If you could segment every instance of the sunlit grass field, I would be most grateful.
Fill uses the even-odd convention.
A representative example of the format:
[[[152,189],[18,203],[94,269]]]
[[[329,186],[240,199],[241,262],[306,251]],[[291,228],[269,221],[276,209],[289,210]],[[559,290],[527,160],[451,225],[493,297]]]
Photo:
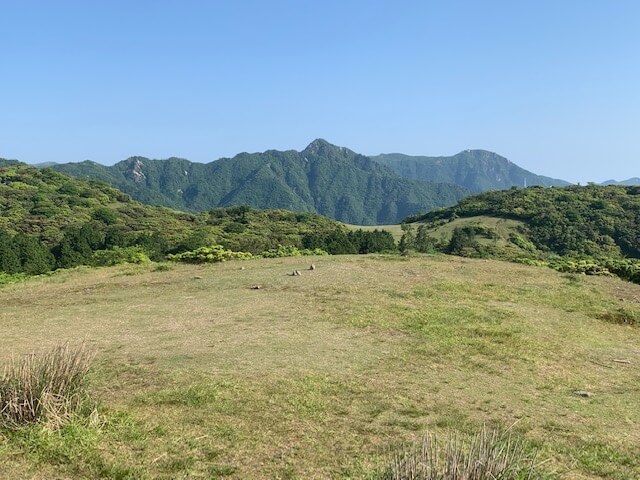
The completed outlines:
[[[156,265],[74,270],[0,288],[0,361],[45,350],[63,342],[85,343],[97,353],[89,384],[98,414],[54,432],[40,427],[0,433],[0,478],[69,479],[188,479],[372,479],[395,449],[431,430],[473,433],[485,424],[509,428],[536,450],[545,470],[567,479],[640,479],[640,327],[607,322],[606,318],[640,316],[640,286],[613,279],[560,274],[552,270],[501,262],[441,256],[376,256],[370,255],[234,261],[210,266]],[[580,389],[592,393],[587,399],[573,393]]]

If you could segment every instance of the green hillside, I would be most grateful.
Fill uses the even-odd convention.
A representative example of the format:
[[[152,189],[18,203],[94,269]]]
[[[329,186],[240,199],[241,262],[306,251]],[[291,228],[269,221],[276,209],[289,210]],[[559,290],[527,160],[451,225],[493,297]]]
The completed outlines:
[[[469,192],[465,189],[454,185],[416,181],[405,179],[366,157],[345,148],[332,145],[323,140],[316,140],[301,152],[271,150],[261,153],[245,153],[206,164],[193,163],[183,159],[152,160],[141,157],[133,157],[110,167],[91,162],[55,165],[54,170],[78,177],[97,179],[119,188],[141,202],[190,211],[204,211],[216,207],[246,204],[259,209],[277,208],[301,212],[315,212],[344,222],[361,225],[397,223],[406,216],[453,204]]]
[[[412,156],[401,154],[384,154],[370,157],[375,161],[390,168],[399,175],[411,179],[425,181],[448,183],[459,185],[475,193],[491,190],[507,189],[513,186],[567,186],[568,182],[535,174],[524,169],[495,153],[483,150],[466,150],[452,156],[429,157],[425,156]]]
[[[39,169],[15,162],[3,161],[0,165],[0,273],[12,274],[21,273],[39,274],[58,268],[94,263],[96,252],[112,252],[98,254],[112,259],[108,262],[145,258],[161,259],[170,253],[177,253],[205,246],[219,244],[229,249],[257,254],[281,246],[320,248],[333,253],[365,253],[393,247],[393,237],[371,232],[350,232],[343,224],[313,213],[296,213],[280,210],[264,211],[245,206],[216,209],[197,214],[183,213],[163,207],[148,206],[133,200],[129,195],[98,181],[76,179],[48,169]]]
[[[537,187],[491,192],[465,198],[456,206],[409,218],[408,222],[417,222],[418,234],[410,233],[409,239],[412,244],[463,255],[502,258],[526,262],[550,262],[559,269],[598,274],[614,273],[632,281],[640,283],[640,188],[633,186],[604,186],[590,185],[561,188],[545,188]]]

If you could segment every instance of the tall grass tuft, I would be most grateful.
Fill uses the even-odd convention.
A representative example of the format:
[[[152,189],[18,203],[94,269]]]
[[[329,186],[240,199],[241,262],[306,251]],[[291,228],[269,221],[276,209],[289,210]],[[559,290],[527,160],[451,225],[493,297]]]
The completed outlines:
[[[450,432],[442,443],[434,433],[426,433],[421,441],[395,455],[390,464],[382,476],[382,480],[516,480],[539,478],[535,473],[535,456],[529,455],[522,442],[497,430],[490,430],[485,427],[468,441],[464,441]]]
[[[12,360],[5,368],[0,380],[0,428],[14,429],[40,422],[56,429],[83,407],[87,398],[85,387],[85,380],[93,358],[93,353],[89,352],[83,343],[76,348],[64,343],[41,355],[31,354],[23,356],[20,360]]]

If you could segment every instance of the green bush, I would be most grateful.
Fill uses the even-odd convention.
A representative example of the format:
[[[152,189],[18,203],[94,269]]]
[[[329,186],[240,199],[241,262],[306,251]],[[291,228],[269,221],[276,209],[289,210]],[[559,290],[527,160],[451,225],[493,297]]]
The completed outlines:
[[[91,262],[92,266],[111,266],[126,263],[140,264],[149,263],[151,262],[144,248],[140,246],[122,247],[115,246],[111,249],[94,251],[92,255]]]
[[[201,247],[194,250],[172,255],[168,255],[168,259],[172,261],[176,261],[188,263],[215,263],[235,259],[248,259],[253,258],[253,254],[246,252],[236,252],[226,249],[220,245],[215,245],[207,247]]]
[[[265,258],[274,258],[283,257],[300,256],[323,255],[329,255],[325,250],[319,248],[311,249],[299,249],[296,247],[291,245],[287,246],[280,245],[275,249],[270,249],[266,251],[261,253],[261,256]]]
[[[0,285],[6,285],[16,283],[23,281],[28,278],[28,275],[24,273],[20,273],[8,274],[0,271]]]
[[[564,259],[555,260],[550,264],[551,268],[564,273],[580,273],[588,275],[609,276],[613,276],[606,266],[603,265],[592,259],[578,259],[580,260],[562,258]]]

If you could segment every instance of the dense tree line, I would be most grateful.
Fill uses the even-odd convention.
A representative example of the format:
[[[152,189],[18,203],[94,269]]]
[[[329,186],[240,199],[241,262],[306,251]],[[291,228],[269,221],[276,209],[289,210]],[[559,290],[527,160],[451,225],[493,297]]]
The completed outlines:
[[[378,230],[371,231],[357,230],[349,231],[338,230],[325,234],[319,233],[310,233],[304,236],[302,240],[302,246],[307,249],[321,249],[326,251],[330,254],[363,254],[394,251],[396,247],[392,234],[388,231]]]
[[[248,236],[244,230],[231,237],[227,231],[224,237],[214,238],[211,229],[194,229],[183,241],[176,243],[159,231],[146,231],[142,232],[128,231],[116,223],[110,224],[113,218],[106,216],[106,212],[99,212],[94,220],[66,229],[59,241],[49,247],[38,236],[21,233],[12,234],[5,230],[0,230],[0,271],[9,274],[21,273],[40,274],[59,268],[70,268],[81,265],[100,265],[117,263],[116,257],[126,262],[128,258],[140,258],[141,254],[153,260],[163,260],[169,255],[174,255],[221,243],[240,243],[246,248],[242,251],[258,255],[267,254],[277,247],[301,248],[313,250],[318,249],[333,254],[353,254],[391,251],[395,249],[394,239],[389,232],[338,229],[328,232],[321,231],[299,235],[276,235],[277,243],[263,239],[253,242],[256,237]],[[235,224],[238,215],[246,217],[250,213],[260,213],[254,210],[239,208],[228,214],[233,220],[230,224]],[[105,255],[105,252],[119,252],[119,257]],[[221,211],[215,215],[223,215]]]

